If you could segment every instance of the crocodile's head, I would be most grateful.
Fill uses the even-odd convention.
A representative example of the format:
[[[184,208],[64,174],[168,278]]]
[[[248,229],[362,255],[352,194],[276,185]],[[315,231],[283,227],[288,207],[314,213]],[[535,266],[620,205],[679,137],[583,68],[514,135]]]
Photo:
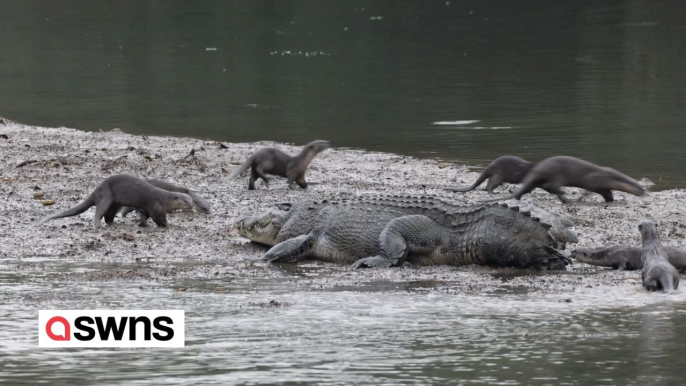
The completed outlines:
[[[254,242],[271,246],[275,245],[277,237],[289,213],[291,206],[292,205],[288,203],[277,204],[276,208],[271,208],[265,212],[254,216],[248,216],[241,218],[234,223],[234,227],[241,236],[249,239]]]

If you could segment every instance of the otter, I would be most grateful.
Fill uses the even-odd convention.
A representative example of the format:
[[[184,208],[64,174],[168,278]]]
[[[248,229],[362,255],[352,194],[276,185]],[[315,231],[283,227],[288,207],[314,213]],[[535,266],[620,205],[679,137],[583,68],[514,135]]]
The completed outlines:
[[[642,221],[639,226],[642,240],[642,252],[641,256],[642,268],[642,277],[643,285],[647,290],[652,291],[662,290],[664,292],[671,292],[677,289],[679,284],[679,274],[674,266],[669,263],[666,253],[661,243],[656,225],[649,221]]]
[[[483,171],[472,185],[466,188],[447,188],[446,190],[454,192],[465,192],[473,190],[480,185],[488,178],[488,181],[485,189],[488,193],[493,194],[493,190],[503,183],[519,184],[534,165],[528,161],[516,156],[501,156],[490,163]]]
[[[202,197],[198,195],[195,191],[163,181],[154,179],[146,179],[145,181],[154,186],[165,190],[171,192],[183,193],[189,195],[193,201],[193,208],[199,212],[206,213],[210,213],[210,204]],[[120,213],[121,217],[126,217],[127,214],[135,210],[133,207],[123,207]]]
[[[120,208],[125,207],[131,207],[141,212],[140,226],[145,226],[148,217],[151,217],[156,224],[161,227],[167,227],[166,212],[178,209],[190,209],[193,205],[193,200],[188,194],[167,191],[154,186],[132,175],[120,174],[108,177],[102,182],[98,186],[88,198],[78,205],[66,211],[46,217],[36,225],[40,225],[52,219],[74,216],[84,212],[92,206],[96,206],[96,211],[94,219],[94,224],[97,229],[101,226],[101,220],[104,216],[106,224],[111,224]]]
[[[526,175],[519,190],[507,197],[482,201],[483,202],[498,201],[512,199],[519,199],[539,187],[557,196],[562,202],[567,203],[562,187],[575,187],[599,194],[608,202],[614,201],[612,190],[621,191],[642,197],[645,193],[645,189],[634,179],[611,168],[600,166],[578,158],[567,156],[556,156],[545,159],[534,166]]]
[[[289,186],[292,190],[294,182],[304,189],[308,187],[305,180],[305,176],[307,168],[314,157],[319,153],[330,147],[329,141],[318,140],[309,143],[303,147],[302,151],[297,156],[291,156],[275,148],[265,148],[258,151],[253,154],[230,175],[227,179],[231,180],[250,167],[251,169],[251,176],[249,182],[249,190],[255,190],[255,182],[259,177],[268,185],[269,181],[265,174],[275,175],[287,178]]]
[[[589,248],[579,248],[571,252],[571,256],[578,261],[584,263],[621,270],[637,270],[642,269],[643,265],[641,261],[642,248],[625,246],[612,246],[593,249]],[[686,252],[675,247],[663,246],[665,252],[667,256],[669,263],[676,268],[678,272],[682,273],[686,272]]]

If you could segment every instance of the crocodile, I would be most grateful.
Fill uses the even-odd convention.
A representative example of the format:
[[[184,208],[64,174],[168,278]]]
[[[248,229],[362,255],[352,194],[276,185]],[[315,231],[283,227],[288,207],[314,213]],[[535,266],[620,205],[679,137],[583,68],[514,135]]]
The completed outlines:
[[[370,196],[338,201],[302,201],[294,203],[280,203],[260,215],[243,217],[235,222],[234,227],[240,235],[252,241],[272,247],[262,257],[263,261],[275,263],[297,262],[309,258],[347,264],[354,263],[353,268],[401,266],[406,262],[419,265],[447,265],[460,266],[472,264],[541,269],[564,270],[571,260],[557,251],[565,242],[556,240],[550,232],[551,226],[517,207],[502,203],[459,205],[435,197],[393,196]]]
[[[551,225],[550,232],[556,241],[561,242],[563,250],[567,242],[568,243],[578,243],[578,236],[568,228],[575,226],[571,221],[560,217],[540,207],[530,203],[514,200],[497,201],[512,207],[516,206],[523,212],[529,212],[531,216],[539,218],[543,223]],[[458,205],[468,205],[468,203],[462,199],[450,199],[453,204],[456,200],[461,203]]]
[[[522,202],[514,200],[508,200],[506,201],[500,201],[501,205],[503,202],[509,206],[514,206],[519,207],[520,211],[526,212],[530,212],[531,216],[539,218],[543,223],[551,225],[550,232],[556,241],[561,242],[563,247],[567,243],[578,243],[578,238],[575,233],[568,229],[574,225],[571,221],[557,216],[547,211],[542,208],[531,203]]]

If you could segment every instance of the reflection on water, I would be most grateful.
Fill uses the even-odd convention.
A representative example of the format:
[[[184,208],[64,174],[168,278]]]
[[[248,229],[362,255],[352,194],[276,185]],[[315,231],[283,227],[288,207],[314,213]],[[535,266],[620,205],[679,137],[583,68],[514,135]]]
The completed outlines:
[[[6,17],[0,25],[0,115],[28,123],[95,130],[119,127],[127,132],[206,137],[227,141],[272,140],[302,144],[323,137],[338,147],[355,147],[479,164],[509,153],[535,161],[551,155],[575,155],[622,170],[635,178],[650,177],[661,187],[686,186],[683,152],[686,93],[684,11],[681,0],[544,1],[533,3],[473,0],[432,2],[365,0],[355,2],[269,1],[134,1],[102,2],[24,0],[2,3]],[[438,125],[434,122],[458,122],[453,125]]]
[[[371,282],[363,293],[351,288],[320,289],[318,285],[299,283],[287,269],[280,277],[226,275],[212,279],[178,279],[155,282],[137,280],[114,282],[66,280],[64,262],[54,261],[46,265],[43,278],[36,278],[31,271],[12,271],[9,261],[0,266],[0,378],[13,384],[46,381],[75,384],[151,382],[169,384],[194,384],[203,383],[265,385],[280,383],[339,384],[485,384],[502,385],[679,384],[682,376],[682,359],[686,350],[680,343],[686,323],[686,294],[681,290],[669,296],[645,292],[639,286],[595,287],[564,294],[493,293],[489,294],[445,293],[442,281],[415,283],[421,288],[434,290],[417,292],[411,283]],[[89,309],[94,308],[186,309],[186,347],[182,349],[84,349],[42,350],[37,348],[36,322],[38,309]],[[75,271],[129,269],[123,266],[82,263],[71,266]],[[309,273],[316,274],[317,267],[308,267]],[[182,285],[187,291],[175,291]]]

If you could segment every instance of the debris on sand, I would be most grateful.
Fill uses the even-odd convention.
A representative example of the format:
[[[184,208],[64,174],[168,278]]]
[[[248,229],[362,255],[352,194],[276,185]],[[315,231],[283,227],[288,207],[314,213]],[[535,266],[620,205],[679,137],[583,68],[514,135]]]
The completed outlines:
[[[235,168],[234,164],[264,147],[276,147],[289,154],[297,154],[302,147],[270,142],[246,143],[229,143],[187,138],[129,135],[119,130],[88,132],[65,128],[43,128],[2,121],[0,135],[12,139],[0,142],[0,166],[5,171],[0,186],[0,209],[5,219],[0,237],[0,255],[15,260],[27,256],[58,256],[66,262],[84,260],[134,263],[135,256],[145,256],[145,260],[170,263],[222,261],[227,269],[151,267],[145,270],[118,271],[73,275],[72,280],[138,280],[142,277],[154,280],[173,277],[201,278],[236,274],[273,275],[258,259],[267,249],[234,235],[233,224],[238,217],[264,211],[279,202],[307,200],[331,200],[368,194],[407,194],[440,196],[458,202],[470,203],[494,197],[481,190],[458,194],[444,192],[455,180],[474,181],[480,174],[460,165],[445,164],[398,155],[332,148],[320,154],[308,170],[309,189],[289,189],[285,179],[273,178],[268,187],[260,180],[257,190],[249,191],[244,179],[228,181],[225,174]],[[301,278],[299,283],[311,283],[319,288],[341,286],[352,288],[378,280],[405,282],[441,282],[443,286],[471,292],[501,290],[521,286],[541,291],[572,291],[590,286],[639,285],[629,279],[636,275],[577,264],[569,267],[569,274],[547,274],[520,270],[516,272],[487,267],[429,267],[360,271],[330,264],[316,264],[312,275]],[[672,190],[650,193],[642,198],[617,192],[615,203],[606,204],[599,195],[591,195],[580,202],[564,205],[553,195],[539,189],[522,199],[522,203],[533,203],[573,223],[581,248],[620,244],[640,246],[640,236],[636,230],[639,219],[651,219],[661,224],[663,244],[686,248],[682,227],[686,190]],[[116,217],[112,225],[99,229],[90,226],[94,215],[94,207],[80,215],[56,220],[39,227],[33,226],[40,218],[78,205],[109,175],[129,172],[142,178],[165,180],[195,190],[216,209],[211,215],[177,211],[168,228],[151,227],[139,228],[136,216]],[[573,200],[581,195],[579,189],[565,189]],[[69,167],[48,167],[51,161]],[[510,186],[495,190],[504,196]],[[35,190],[49,193],[49,200]]]

